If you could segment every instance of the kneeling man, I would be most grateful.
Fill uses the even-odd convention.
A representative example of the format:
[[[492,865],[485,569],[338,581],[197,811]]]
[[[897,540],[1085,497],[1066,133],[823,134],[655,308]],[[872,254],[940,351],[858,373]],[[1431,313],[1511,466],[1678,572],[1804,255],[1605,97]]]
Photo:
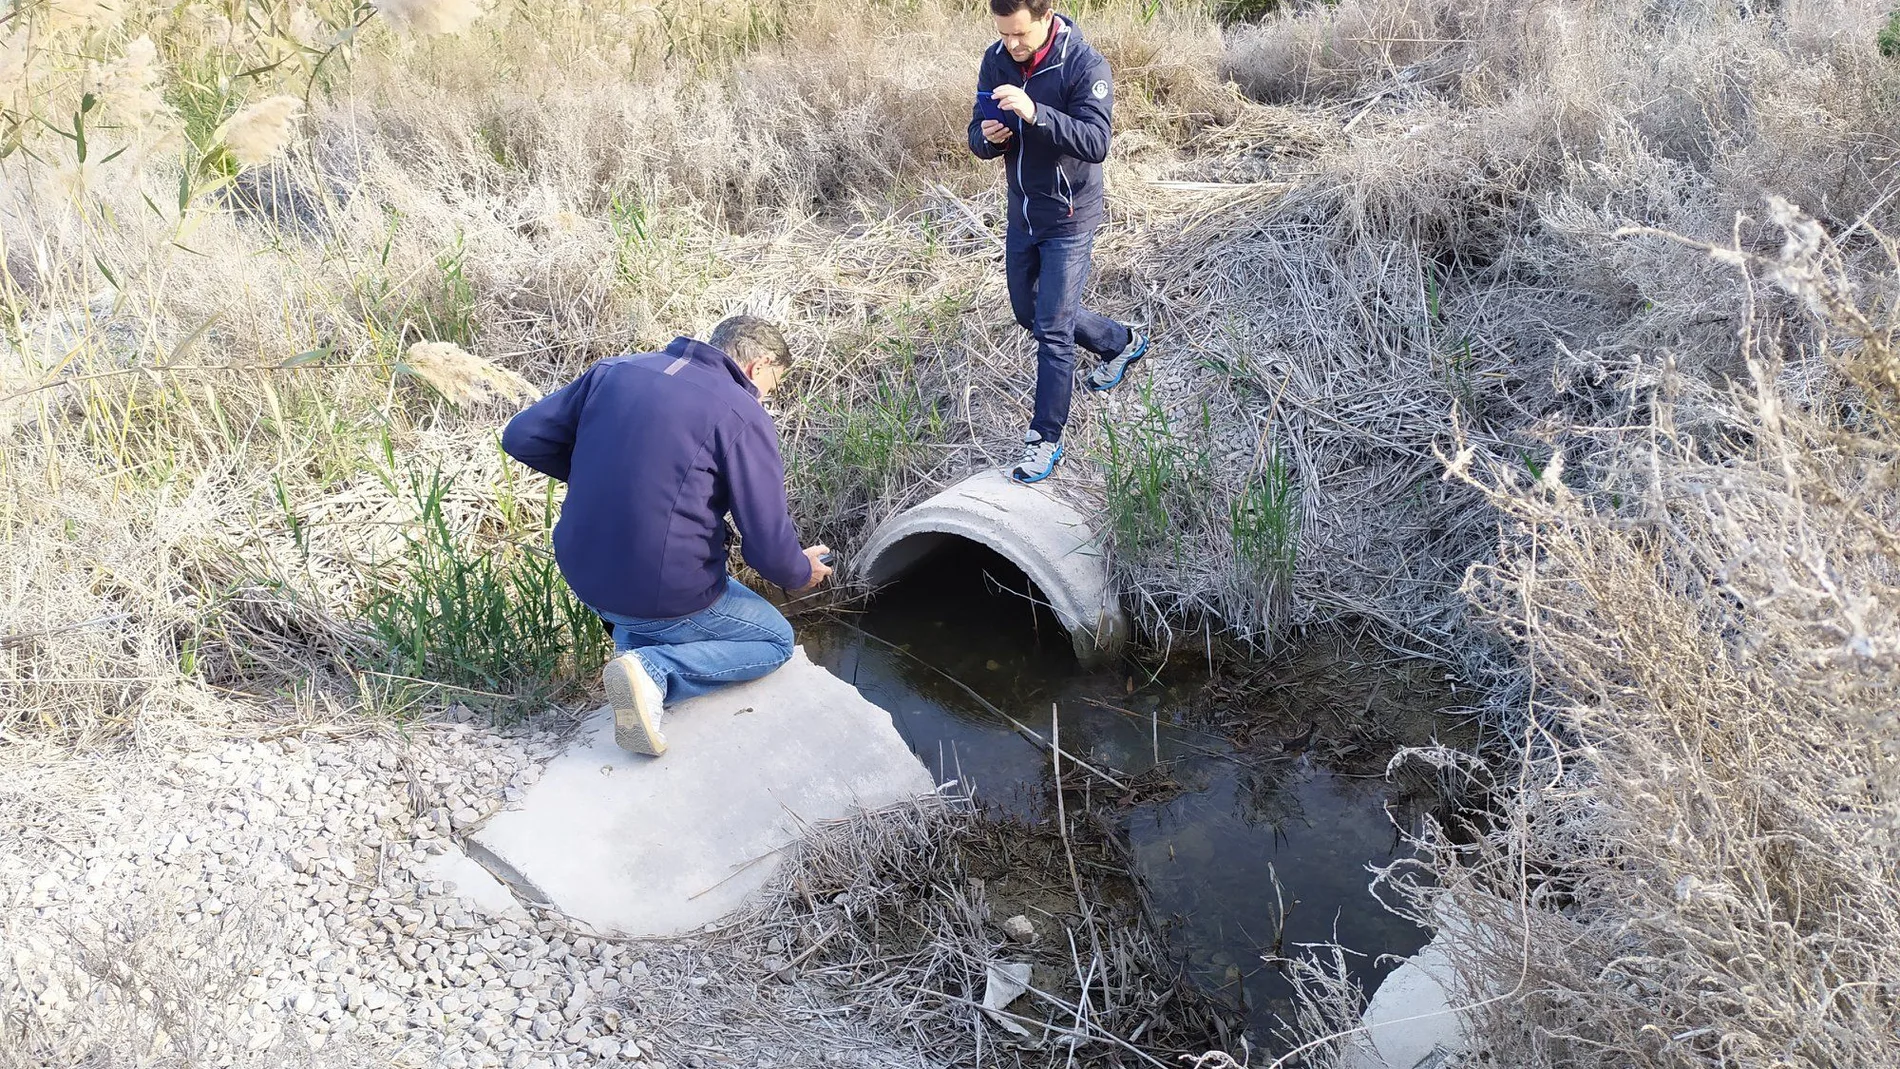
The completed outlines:
[[[596,363],[579,378],[515,416],[503,432],[503,447],[510,456],[569,487],[553,537],[558,566],[577,597],[612,625],[618,655],[605,670],[606,690],[615,710],[616,740],[629,751],[658,756],[667,748],[659,729],[664,705],[768,674],[790,658],[793,630],[778,609],[727,574],[729,512],[741,533],[743,558],[767,580],[793,592],[813,589],[831,574],[823,545],[801,549],[790,515],[776,430],[759,399],[775,387],[791,360],[781,331],[763,320],[741,315],[720,322],[707,345],[682,336],[658,353],[613,357]]]

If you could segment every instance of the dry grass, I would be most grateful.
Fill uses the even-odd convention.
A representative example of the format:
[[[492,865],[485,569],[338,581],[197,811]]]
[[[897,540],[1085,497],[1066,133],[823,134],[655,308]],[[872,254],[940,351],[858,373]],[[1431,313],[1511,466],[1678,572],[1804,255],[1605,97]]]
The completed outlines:
[[[1344,0],[1221,33],[1200,10],[1111,5],[1083,17],[1119,72],[1121,112],[1095,300],[1162,331],[1147,394],[1079,407],[1073,439],[1132,533],[1116,545],[1121,588],[1157,645],[1223,632],[1260,646],[1291,625],[1356,616],[1485,680],[1531,764],[1482,850],[1442,855],[1457,898],[1481,925],[1470,972],[1498,1049],[1537,1066],[1640,1057],[1648,1064],[1891,1063],[1892,833],[1892,583],[1891,264],[1882,234],[1900,233],[1893,131],[1900,69],[1876,53],[1882,4],[1530,4]],[[453,389],[472,380],[552,386],[594,358],[699,329],[738,308],[787,318],[802,357],[784,423],[802,526],[844,549],[890,511],[1009,449],[1026,416],[1028,344],[1003,312],[995,175],[965,158],[960,131],[982,20],[945,6],[573,3],[490,13],[457,36],[403,37],[377,19],[333,51],[353,9],[258,2],[222,9],[139,5],[94,24],[19,5],[0,29],[0,174],[0,740],[82,743],[187,719],[267,715],[290,686],[355,707],[413,701],[365,613],[405,580],[404,553],[427,524],[416,481],[445,476],[438,514],[462,552],[527,570],[543,551],[549,494],[502,462],[492,435],[509,408]],[[1733,274],[1785,240],[1761,205],[1784,194],[1834,239],[1796,248],[1739,301]],[[274,96],[307,96],[288,147],[233,116]],[[416,343],[453,344],[476,359],[449,381],[403,359]],[[857,52],[865,23],[894,28],[911,62],[868,65]],[[1270,499],[1291,510],[1292,549],[1242,522]],[[1129,457],[1150,464],[1152,496],[1129,496]],[[451,26],[466,5],[450,5],[409,25]],[[1726,263],[1660,232],[1732,249]],[[1487,641],[1472,589],[1507,640]],[[1455,439],[1467,477],[1441,478]]]
[[[961,13],[925,6],[905,15],[902,34],[934,43],[905,64],[862,64],[852,57],[865,12],[807,5],[708,5],[655,12],[573,4],[531,21],[499,12],[455,36],[405,37],[375,21],[335,53],[339,11],[249,5],[231,22],[194,7],[182,16],[134,5],[115,23],[48,34],[25,12],[34,90],[9,102],[23,146],[3,162],[0,423],[9,432],[5,564],[18,590],[6,626],[7,730],[84,739],[120,730],[147,710],[172,711],[310,681],[356,699],[363,669],[388,673],[362,609],[403,582],[405,539],[427,526],[412,485],[442,475],[453,481],[443,513],[469,553],[526,562],[545,544],[541,486],[500,464],[491,435],[508,410],[465,384],[554,385],[595,358],[691,332],[740,307],[788,319],[801,352],[806,400],[784,414],[803,527],[844,547],[904,501],[1008,449],[1027,413],[1019,333],[1002,315],[969,316],[972,303],[1000,308],[1001,276],[988,261],[1001,202],[957,136],[984,28]],[[1220,37],[1197,15],[1110,8],[1091,16],[1102,45],[1123,64],[1129,152],[1150,152],[1235,107],[1212,73]],[[145,126],[87,118],[89,158],[47,128],[83,105],[83,90],[133,62]],[[310,109],[281,150],[274,121],[257,137],[244,107],[309,91]],[[455,350],[475,357],[449,377],[422,355]],[[188,503],[187,539],[168,518]]]
[[[1622,382],[1666,357],[1691,377],[1718,383],[1745,372],[1737,338],[1743,319],[1721,270],[1700,254],[1659,238],[1613,239],[1621,226],[1652,226],[1714,242],[1738,238],[1756,251],[1778,240],[1759,218],[1765,195],[1785,194],[1837,233],[1900,221],[1892,121],[1900,95],[1900,70],[1874,53],[1878,4],[1819,5],[1785,22],[1717,4],[1595,6],[1406,2],[1305,9],[1235,33],[1223,66],[1242,88],[1276,103],[1187,142],[1169,177],[1246,180],[1196,194],[1202,205],[1162,211],[1104,271],[1114,288],[1137,292],[1179,362],[1194,362],[1163,400],[1177,428],[1196,428],[1209,412],[1218,459],[1186,514],[1192,548],[1124,546],[1123,583],[1157,633],[1207,618],[1262,639],[1284,623],[1351,615],[1382,620],[1417,648],[1463,664],[1473,677],[1518,671],[1499,651],[1473,643],[1458,574],[1492,552],[1493,507],[1466,486],[1443,481],[1435,449],[1456,431],[1490,460],[1534,471],[1569,427],[1618,426],[1639,412]],[[1275,592],[1232,568],[1224,519],[1265,456],[1286,461],[1302,489],[1299,550],[1284,614],[1260,612]],[[1205,436],[1176,434],[1191,451]]]
[[[1129,888],[1104,888],[1096,878],[1063,878],[1069,850],[1092,872],[1121,865],[1114,843],[1087,829],[1091,818],[1073,813],[1074,831],[1004,828],[978,815],[968,801],[940,796],[812,829],[785,866],[745,942],[768,978],[781,968],[801,982],[780,1002],[806,1002],[816,993],[859,1009],[881,1034],[903,1037],[941,1063],[1010,1066],[1073,1065],[1167,1065],[1177,1055],[1198,1053],[1226,1038],[1223,1014],[1178,981],[1152,922],[1129,898]],[[991,964],[1030,964],[1029,990],[999,1014],[1022,1031],[1016,1032],[983,1010]],[[1001,922],[1017,913],[1030,917],[1038,935],[1028,946],[1006,936]]]
[[[1894,978],[1900,975],[1900,619],[1893,608],[1900,593],[1900,407],[1893,316],[1900,245],[1877,234],[1862,270],[1818,226],[1782,204],[1775,213],[1789,240],[1768,258],[1718,246],[1715,259],[1746,274],[1747,377],[1716,389],[1669,369],[1637,388],[1653,406],[1645,422],[1577,445],[1534,482],[1457,457],[1452,469],[1512,518],[1510,546],[1500,564],[1473,569],[1471,587],[1532,665],[1518,769],[1487,832],[1473,845],[1438,844],[1444,899],[1477,922],[1459,962],[1482,1036],[1502,1064],[1529,1066],[1893,1065],[1900,1057]],[[1772,286],[1798,299],[1812,320],[1795,324],[1764,299]]]
[[[382,542],[331,503],[393,439],[406,472],[465,460],[500,409],[445,409],[414,388],[400,355],[414,342],[452,342],[545,388],[600,355],[658,342],[742,306],[790,318],[806,355],[808,403],[786,414],[802,519],[815,535],[846,547],[892,509],[1007,449],[1024,415],[1024,341],[999,312],[995,195],[953,138],[980,26],[932,8],[907,17],[905,32],[944,43],[902,68],[844,62],[852,20],[771,9],[698,9],[665,34],[647,18],[562,15],[527,28],[485,19],[459,38],[400,43],[373,34],[332,81],[288,157],[222,180],[184,152],[205,188],[177,214],[172,163],[149,160],[143,182],[68,199],[50,185],[15,184],[4,238],[19,347],[7,380],[32,385],[103,374],[7,404],[8,419],[37,426],[49,451],[97,454],[122,497],[143,498],[223,465],[225,541],[282,545],[285,515],[328,513],[295,547],[326,565],[266,568],[300,634],[348,632]],[[1240,85],[1299,107],[1245,106],[1212,79],[1220,45],[1208,23],[1178,11],[1148,23],[1125,11],[1091,13],[1091,30],[1125,71],[1115,222],[1102,243],[1100,291],[1111,307],[1161,325],[1171,362],[1154,407],[1167,427],[1147,448],[1179,469],[1180,500],[1147,502],[1173,529],[1166,546],[1123,544],[1123,588],[1161,645],[1220,628],[1259,644],[1285,626],[1347,614],[1374,618],[1478,674],[1501,662],[1470,642],[1455,576],[1490,543],[1490,510],[1477,495],[1437,480],[1432,448],[1459,421],[1494,456],[1536,459],[1553,422],[1615,422],[1626,401],[1598,384],[1659,346],[1697,375],[1737,369],[1715,276],[1686,251],[1606,240],[1632,221],[1715,238],[1763,189],[1803,188],[1835,218],[1881,204],[1879,110],[1892,75],[1870,65],[1848,8],[1794,30],[1694,7],[1647,24],[1620,8],[1583,21],[1551,10],[1412,4],[1276,19],[1236,34],[1223,60]],[[1250,563],[1240,523],[1277,464],[1292,477],[1298,548]],[[1133,189],[1148,179],[1264,178],[1239,188]],[[492,501],[463,521],[523,544],[537,529],[493,521]],[[30,415],[54,401],[85,423],[83,451],[60,442],[79,427]],[[1079,453],[1105,458],[1111,447],[1085,413]],[[193,61],[182,29],[159,52],[175,69]],[[1298,92],[1261,84],[1259,70],[1299,75]],[[236,102],[212,102],[199,125],[213,133]],[[128,362],[169,366],[156,382],[118,370]],[[519,73],[499,92],[474,92],[496,69]],[[177,597],[154,597],[143,616],[176,616]],[[227,610],[212,591],[196,591],[214,626]],[[313,62],[307,55],[279,71],[293,89]],[[107,638],[162,651],[149,630]],[[399,500],[369,506],[381,523],[401,516]],[[31,179],[39,165],[16,154],[6,165]],[[65,526],[34,500],[38,528]]]

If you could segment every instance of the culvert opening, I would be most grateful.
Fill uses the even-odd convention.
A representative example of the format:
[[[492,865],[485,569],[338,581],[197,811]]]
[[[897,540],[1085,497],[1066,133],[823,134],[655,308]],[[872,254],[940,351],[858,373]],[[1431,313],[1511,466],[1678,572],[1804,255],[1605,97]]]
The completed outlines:
[[[913,641],[937,647],[944,654],[956,650],[946,668],[994,673],[1002,663],[1014,663],[1018,657],[1052,660],[1039,668],[1052,671],[1074,670],[1076,662],[1070,638],[1044,591],[1014,562],[988,546],[957,535],[932,532],[906,538],[884,554],[883,582],[869,601],[868,619]],[[945,635],[959,636],[946,644]]]
[[[1026,573],[1065,628],[1078,659],[1088,664],[1110,664],[1120,655],[1128,635],[1128,623],[1110,583],[1106,559],[1089,510],[1068,496],[1013,484],[1000,470],[991,469],[964,479],[923,502],[889,518],[873,532],[852,564],[856,577],[875,587],[916,571],[917,565],[960,541],[974,542],[1004,557]]]

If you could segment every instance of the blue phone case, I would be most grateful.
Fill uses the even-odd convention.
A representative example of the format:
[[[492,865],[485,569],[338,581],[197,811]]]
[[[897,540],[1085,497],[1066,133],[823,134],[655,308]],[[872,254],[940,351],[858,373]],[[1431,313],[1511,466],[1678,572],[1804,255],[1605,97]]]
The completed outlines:
[[[999,107],[990,93],[980,92],[975,95],[981,118],[1009,124],[1013,115]]]

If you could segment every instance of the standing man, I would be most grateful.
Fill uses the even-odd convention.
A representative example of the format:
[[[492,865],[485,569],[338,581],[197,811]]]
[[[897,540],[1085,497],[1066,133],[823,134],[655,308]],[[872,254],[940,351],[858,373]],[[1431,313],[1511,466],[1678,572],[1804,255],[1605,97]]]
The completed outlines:
[[[788,509],[776,429],[758,400],[777,385],[791,359],[780,330],[753,316],[722,320],[707,344],[679,337],[659,353],[608,358],[513,418],[503,432],[503,449],[515,459],[569,487],[553,537],[557,563],[575,595],[613,626],[617,655],[603,673],[619,746],[656,757],[667,749],[659,728],[664,705],[770,673],[791,657],[793,630],[776,608],[728,574],[728,511],[740,529],[743,558],[766,579],[790,591],[811,590],[831,574],[824,545],[801,549]]]
[[[1112,79],[1106,59],[1085,42],[1072,20],[1053,11],[1053,0],[989,0],[999,39],[983,56],[968,139],[972,153],[982,159],[1004,158],[1008,190],[1007,281],[1014,317],[1036,339],[1038,364],[1033,419],[1025,436],[1023,454],[1009,474],[1018,481],[1032,483],[1047,478],[1063,455],[1062,435],[1069,413],[1077,343],[1102,359],[1085,378],[1092,391],[1113,389],[1150,345],[1147,335],[1080,306],[1096,230],[1103,217],[1102,169],[1111,137]]]

